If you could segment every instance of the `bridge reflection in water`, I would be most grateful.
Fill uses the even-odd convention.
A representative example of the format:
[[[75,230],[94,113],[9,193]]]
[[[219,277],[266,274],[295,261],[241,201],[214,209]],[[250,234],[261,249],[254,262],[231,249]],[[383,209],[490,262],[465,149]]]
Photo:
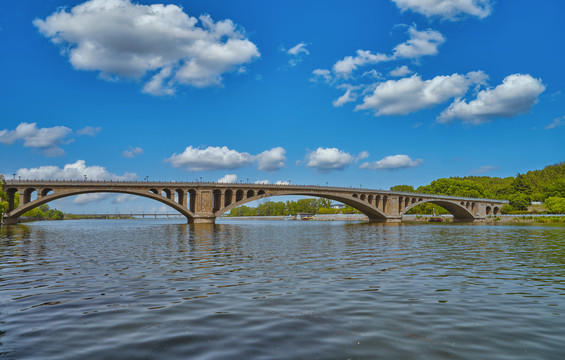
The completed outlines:
[[[21,215],[32,209],[48,202],[70,196],[92,193],[117,193],[141,196],[162,202],[186,217],[189,223],[214,223],[216,218],[236,207],[252,201],[273,196],[293,195],[325,198],[341,202],[359,210],[367,216],[370,222],[400,222],[404,214],[415,206],[425,203],[432,203],[443,207],[453,215],[455,221],[465,222],[484,221],[488,215],[499,215],[501,206],[509,202],[501,200],[466,198],[428,194],[409,193],[372,189],[335,187],[308,185],[280,185],[237,183],[167,182],[121,181],[25,180],[5,180],[4,190],[8,197],[9,209],[4,219],[5,223],[16,223]],[[14,199],[17,192],[21,200],[16,208]]]

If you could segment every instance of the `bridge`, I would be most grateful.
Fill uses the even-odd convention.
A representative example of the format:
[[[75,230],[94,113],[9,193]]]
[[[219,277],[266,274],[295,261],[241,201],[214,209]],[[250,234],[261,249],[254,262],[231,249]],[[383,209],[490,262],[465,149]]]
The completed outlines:
[[[91,193],[115,193],[135,195],[156,200],[169,206],[186,217],[189,223],[214,223],[216,218],[236,207],[249,202],[274,196],[293,195],[326,198],[349,205],[367,215],[370,222],[400,222],[403,215],[416,205],[427,203],[437,204],[453,214],[454,221],[465,222],[484,221],[488,216],[500,214],[500,207],[509,202],[501,200],[466,198],[428,194],[408,193],[373,189],[319,186],[309,185],[282,185],[239,183],[186,182],[109,181],[71,180],[15,180],[5,180],[3,187],[8,199],[9,206],[8,211],[4,216],[4,224],[16,224],[21,215],[43,204],[69,196]],[[19,194],[19,203],[16,208],[15,201],[15,194]]]

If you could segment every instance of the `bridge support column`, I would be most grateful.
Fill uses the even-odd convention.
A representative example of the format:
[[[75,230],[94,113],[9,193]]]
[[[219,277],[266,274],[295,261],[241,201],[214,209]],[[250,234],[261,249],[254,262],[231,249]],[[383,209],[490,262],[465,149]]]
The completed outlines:
[[[188,221],[190,223],[215,223],[216,218],[213,213],[196,213],[194,217],[193,218],[189,218]]]
[[[4,217],[3,222],[4,225],[14,225],[19,223],[19,217]]]

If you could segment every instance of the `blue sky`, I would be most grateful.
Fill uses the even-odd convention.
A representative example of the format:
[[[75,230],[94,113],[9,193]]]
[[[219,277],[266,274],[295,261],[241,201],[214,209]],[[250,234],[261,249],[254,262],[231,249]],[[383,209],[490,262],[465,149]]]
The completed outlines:
[[[477,175],[512,176],[565,160],[565,93],[563,1],[545,0],[542,5],[529,1],[450,0],[312,1],[233,1],[25,0],[0,3],[0,155],[0,173],[10,177],[111,179],[232,181],[357,186],[387,189],[394,184],[424,185],[440,177]],[[67,211],[87,212],[91,209],[151,210],[161,206],[128,197],[91,196],[57,201],[57,207]]]

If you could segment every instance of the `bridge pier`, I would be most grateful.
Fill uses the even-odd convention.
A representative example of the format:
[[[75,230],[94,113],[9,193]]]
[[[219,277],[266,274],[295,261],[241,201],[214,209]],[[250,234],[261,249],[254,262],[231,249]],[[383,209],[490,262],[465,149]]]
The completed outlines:
[[[3,224],[6,225],[14,225],[19,223],[19,217],[4,217],[3,220]]]
[[[216,216],[212,213],[196,213],[194,217],[192,218],[188,218],[188,223],[209,223],[214,224],[216,219]]]

